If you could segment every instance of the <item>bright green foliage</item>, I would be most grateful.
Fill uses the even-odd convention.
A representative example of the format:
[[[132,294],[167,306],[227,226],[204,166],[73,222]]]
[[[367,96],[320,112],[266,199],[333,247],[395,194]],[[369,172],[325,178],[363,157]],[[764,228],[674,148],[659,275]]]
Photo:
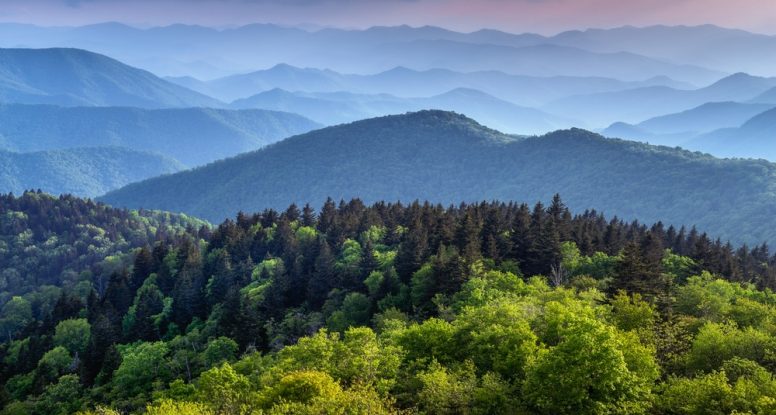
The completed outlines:
[[[91,337],[91,327],[86,319],[72,319],[60,322],[55,329],[54,340],[55,345],[64,347],[71,353],[83,353],[88,345]]]
[[[766,333],[750,327],[741,329],[729,324],[707,323],[700,330],[693,341],[691,349],[687,355],[687,367],[690,372],[709,372],[719,369],[725,361],[736,357],[748,359],[764,365],[773,364],[774,352],[776,348],[776,338]]]
[[[281,258],[270,258],[263,261],[253,269],[252,273],[252,277],[254,280],[262,278],[262,276],[275,277],[281,274],[285,271],[285,267]]]
[[[684,281],[698,271],[698,264],[691,258],[684,256],[677,255],[670,250],[666,250],[665,254],[662,260],[662,265],[665,272],[674,276],[677,281]]]
[[[419,374],[418,378],[422,385],[421,390],[418,395],[418,404],[424,412],[431,414],[470,413],[474,392],[478,382],[472,365],[467,365],[457,371],[450,371],[434,361],[429,369]]]
[[[343,331],[351,327],[363,326],[368,324],[371,315],[370,310],[371,304],[368,298],[364,295],[360,293],[349,293],[344,300],[341,309],[332,314],[329,319],[328,324],[329,328],[335,331]]]
[[[454,298],[456,307],[461,309],[465,306],[479,306],[484,305],[499,298],[519,296],[528,294],[537,288],[533,285],[528,285],[518,276],[509,272],[489,271],[481,275],[472,278],[464,284],[461,290]]]
[[[556,414],[602,414],[609,413],[634,414],[648,412],[651,400],[651,385],[658,377],[658,369],[652,355],[653,351],[640,345],[638,340],[618,332],[612,328],[590,319],[578,318],[562,329],[560,342],[555,346],[542,351],[536,360],[528,366],[523,392],[528,405],[541,413]]]
[[[61,346],[58,346],[53,349],[45,353],[38,363],[38,367],[40,371],[49,371],[52,373],[64,373],[71,364],[73,360],[67,349]]]
[[[225,361],[229,362],[235,359],[238,349],[237,343],[232,339],[225,337],[220,337],[209,342],[204,352],[205,365],[208,367],[212,367]]]
[[[31,322],[33,318],[31,305],[27,300],[19,296],[15,296],[5,303],[0,311],[0,328],[5,336],[10,339],[16,332]]]
[[[602,252],[597,252],[590,256],[584,256],[580,258],[577,267],[572,270],[574,275],[586,276],[590,276],[598,280],[608,281],[612,279],[615,275],[617,265],[621,259],[619,256],[610,256]]]
[[[48,387],[35,403],[35,409],[37,413],[57,415],[69,415],[78,411],[85,405],[86,400],[83,394],[83,389],[81,384],[77,375],[66,375],[59,378],[58,382]]]
[[[133,401],[138,400],[147,401],[148,395],[153,389],[157,382],[166,380],[169,372],[165,359],[169,351],[167,344],[160,342],[144,343],[125,346],[121,352],[121,363],[113,375],[112,388],[111,394],[117,399]]]
[[[651,332],[655,323],[657,317],[657,313],[654,306],[643,300],[639,294],[634,294],[630,296],[623,292],[620,292],[611,299],[613,323],[621,330],[627,331],[638,330],[645,332]]]
[[[776,392],[776,381],[771,373],[754,362],[742,359],[733,359],[726,362],[722,371],[716,371],[693,378],[671,378],[662,388],[656,403],[656,409],[668,413],[687,415],[743,413],[767,415],[776,411],[776,400],[773,396]]]
[[[524,305],[506,301],[487,306],[468,309],[453,323],[456,333],[454,337],[454,344],[460,345],[457,351],[472,360],[481,371],[490,371],[495,372],[505,379],[522,379],[528,362],[535,356],[539,349],[538,340],[525,317],[526,310]]]
[[[197,395],[200,400],[208,405],[215,413],[232,414],[239,414],[243,411],[251,407],[251,403],[255,400],[250,389],[250,385],[246,377],[235,372],[229,364],[226,363],[221,366],[211,369],[203,373],[200,378],[197,385]]]
[[[196,403],[165,400],[158,404],[154,405],[150,405],[146,407],[146,415],[214,415],[215,413],[204,404]]]
[[[313,243],[316,239],[318,235],[317,229],[307,226],[300,226],[295,233],[297,239],[300,243],[307,244]]]

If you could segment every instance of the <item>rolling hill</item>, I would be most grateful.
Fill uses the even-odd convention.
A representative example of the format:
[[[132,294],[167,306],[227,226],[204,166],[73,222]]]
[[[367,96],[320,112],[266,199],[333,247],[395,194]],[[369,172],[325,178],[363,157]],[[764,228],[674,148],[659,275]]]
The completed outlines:
[[[190,167],[253,150],[287,137],[316,129],[319,125],[299,115],[261,110],[243,110],[239,111],[201,108],[167,109],[157,109],[153,110],[121,107],[62,107],[46,105],[0,105],[0,149],[18,152],[26,152],[83,147],[118,146],[137,150],[155,152],[177,160]]]
[[[701,105],[695,108],[677,113],[655,117],[634,125],[623,123],[616,123],[601,132],[604,136],[613,137],[642,141],[646,140],[653,144],[657,143],[665,145],[683,145],[698,135],[725,128],[733,128],[738,127],[753,117],[776,106],[776,104],[753,104],[730,102],[715,102]],[[720,155],[716,153],[711,154]]]
[[[701,135],[686,143],[687,148],[702,150],[725,157],[738,157],[761,158],[776,161],[776,123],[776,109],[772,109],[756,116],[749,120],[740,127],[723,129]]]
[[[18,194],[30,189],[39,189],[52,194],[71,194],[87,197],[93,197],[128,184],[154,176],[172,173],[184,169],[180,163],[159,155],[114,147],[102,147],[100,148],[84,148],[26,153],[16,153],[0,150],[0,193],[12,192]]]
[[[279,89],[275,89],[233,102],[231,106],[235,108],[256,108],[281,111],[292,111],[326,125],[332,125],[380,116],[429,109],[434,109],[455,111],[477,119],[487,126],[512,133],[527,134],[538,134],[573,125],[580,125],[580,122],[562,118],[531,108],[519,106],[492,96],[480,91],[466,88],[458,88],[442,94],[425,98],[401,98],[386,94],[372,95],[343,92],[321,93],[293,93]]]
[[[749,101],[771,88],[776,87],[776,78],[765,78],[739,73],[722,79],[704,88],[689,90],[683,90],[660,86],[656,86],[596,94],[574,96],[560,99],[541,108],[549,112],[561,115],[574,114],[579,118],[584,119],[593,125],[609,125],[614,122],[636,123],[651,118],[674,112],[684,111],[710,102]]]
[[[72,106],[129,106],[149,108],[221,106],[219,101],[164,80],[146,71],[131,67],[111,58],[84,50],[59,48],[55,49],[0,49],[0,103],[50,104]]]
[[[269,207],[282,208],[291,203],[315,202],[329,196],[336,199],[358,197],[366,201],[389,200],[428,200],[445,204],[483,200],[547,200],[556,192],[563,194],[570,207],[579,211],[594,207],[621,218],[699,226],[717,236],[739,242],[776,242],[776,165],[764,161],[724,160],[682,150],[610,139],[579,129],[554,132],[540,137],[520,138],[499,133],[458,114],[439,111],[422,112],[373,119],[319,130],[285,140],[260,150],[185,172],[135,183],[106,195],[100,199],[115,206],[155,208],[186,213],[217,221],[235,214],[238,210],[253,211]]]
[[[756,103],[764,103],[776,105],[776,86],[764,92],[750,101]]]

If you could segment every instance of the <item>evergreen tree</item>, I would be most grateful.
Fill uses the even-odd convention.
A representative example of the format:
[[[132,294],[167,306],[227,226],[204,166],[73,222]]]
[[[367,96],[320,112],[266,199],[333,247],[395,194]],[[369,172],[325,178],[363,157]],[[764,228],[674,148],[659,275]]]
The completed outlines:
[[[418,270],[424,261],[428,247],[428,238],[425,228],[421,225],[419,220],[413,223],[405,234],[399,247],[395,261],[395,267],[401,281],[405,283],[409,283],[413,273]]]
[[[147,246],[143,246],[138,252],[135,257],[134,263],[130,280],[128,285],[131,292],[137,291],[146,279],[152,272],[154,259],[151,251]]]
[[[315,260],[314,269],[307,287],[307,298],[310,305],[313,309],[319,309],[325,301],[331,289],[335,287],[337,276],[334,266],[335,260],[328,243],[324,238],[319,238],[318,243],[318,254]]]

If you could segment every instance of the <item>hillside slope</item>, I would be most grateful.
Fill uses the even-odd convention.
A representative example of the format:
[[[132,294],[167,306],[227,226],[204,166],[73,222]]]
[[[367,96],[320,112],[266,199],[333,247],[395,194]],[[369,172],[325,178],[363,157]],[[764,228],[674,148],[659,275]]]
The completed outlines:
[[[146,71],[129,66],[106,56],[79,49],[54,48],[50,49],[0,49],[0,102],[11,103],[45,104],[91,106],[131,106],[151,108],[212,106],[222,105],[219,101],[162,79]]]
[[[753,117],[774,107],[774,104],[761,104],[730,102],[711,102],[685,111],[656,117],[644,121],[634,125],[623,123],[614,123],[600,133],[606,136],[673,146],[685,146],[686,143],[699,135],[722,129],[739,127]],[[712,154],[725,157],[725,153],[712,152]]]
[[[719,237],[748,242],[776,241],[776,195],[776,165],[762,161],[724,160],[680,150],[610,139],[582,130],[559,131],[540,137],[519,139],[486,128],[458,114],[436,111],[423,112],[373,119],[325,129],[294,137],[260,150],[190,171],[133,184],[104,196],[101,200],[117,206],[156,208],[184,212],[212,220],[222,219],[242,210],[249,211],[270,207],[280,208],[292,202],[301,203],[332,197],[336,199],[358,197],[368,201],[422,199],[446,204],[490,199],[517,200],[547,199],[555,193],[563,193],[570,207],[579,210],[595,207],[611,215],[648,221],[662,220],[673,224],[696,225]]]
[[[776,142],[773,135],[776,130],[776,109],[771,109],[752,118],[738,128],[730,128],[722,129],[698,136],[686,144],[688,148],[699,149],[726,157],[743,157],[762,158],[776,162]]]
[[[674,112],[684,111],[711,102],[746,102],[776,86],[776,78],[765,78],[739,73],[724,78],[710,85],[700,89],[684,90],[658,86],[611,92],[567,97],[548,104],[543,109],[556,114],[574,114],[578,118],[584,119],[593,125],[608,125],[617,121],[636,123],[646,119]],[[756,103],[767,102],[761,100]]]
[[[184,168],[181,164],[168,158],[154,154],[113,147],[85,148],[27,153],[14,153],[0,150],[0,193],[12,192],[18,194],[30,189],[39,189],[52,194],[72,194],[80,196],[93,197],[128,184],[150,177],[176,172]]]

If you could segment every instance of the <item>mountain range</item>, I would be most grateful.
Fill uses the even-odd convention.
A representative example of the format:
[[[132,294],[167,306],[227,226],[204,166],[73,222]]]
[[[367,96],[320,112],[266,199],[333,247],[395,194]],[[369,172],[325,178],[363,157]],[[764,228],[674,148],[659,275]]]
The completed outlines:
[[[658,116],[690,109],[706,103],[732,101],[751,101],[776,86],[776,78],[757,77],[742,73],[738,73],[722,79],[708,86],[697,89],[685,90],[662,86],[656,86],[593,94],[573,96],[559,99],[541,108],[547,111],[560,115],[574,114],[578,118],[586,120],[591,125],[609,125],[615,122],[635,123]]]
[[[649,86],[667,86],[680,89],[693,89],[694,85],[675,81],[665,76],[658,76],[645,81],[627,82],[611,78],[568,76],[538,76],[513,75],[500,71],[458,72],[446,69],[414,70],[404,67],[397,67],[375,74],[366,75],[352,74],[342,74],[328,69],[300,68],[285,64],[279,64],[267,69],[205,81],[190,77],[168,77],[167,80],[210,96],[226,101],[231,101],[276,88],[297,92],[337,92],[346,91],[365,94],[389,94],[404,97],[430,96],[438,95],[457,88],[475,89],[517,104],[531,106],[542,105],[566,96],[623,90]]]
[[[488,126],[512,133],[529,134],[537,134],[581,124],[581,122],[555,116],[533,108],[519,106],[474,89],[458,88],[442,94],[426,98],[401,98],[386,94],[372,95],[343,92],[319,93],[294,93],[279,89],[273,89],[232,103],[230,107],[239,109],[252,108],[281,111],[292,111],[323,124],[332,125],[385,115],[409,112],[425,109],[436,109],[460,112],[474,118]]]
[[[193,167],[255,149],[287,137],[315,129],[321,126],[299,115],[279,112],[258,110],[233,110],[198,108],[166,109],[146,109],[123,107],[62,107],[47,105],[11,105],[0,105],[0,149],[18,152],[27,152],[84,147],[118,146],[136,150],[154,152],[176,160],[186,166]]]
[[[776,109],[771,109],[752,118],[738,128],[725,128],[697,136],[685,144],[686,148],[698,149],[724,157],[741,157],[766,159],[776,161],[776,142],[774,132],[776,132]]]
[[[494,199],[509,200],[545,200],[561,192],[570,207],[580,211],[593,207],[620,218],[698,226],[719,237],[737,242],[776,242],[776,192],[776,165],[764,161],[716,159],[710,156],[678,149],[610,139],[579,129],[560,131],[538,137],[519,138],[488,129],[461,115],[439,111],[425,111],[403,115],[383,117],[328,128],[293,137],[259,150],[189,171],[135,183],[106,195],[100,199],[115,206],[154,208],[186,213],[215,221],[231,216],[236,212],[312,202],[328,197],[336,199],[358,197],[366,201],[387,200],[427,200],[444,204]]]
[[[659,27],[598,32],[569,32],[551,37],[529,34],[513,34],[492,30],[463,33],[432,27],[375,27],[363,30],[325,29],[311,31],[269,24],[257,24],[225,29],[180,25],[139,29],[116,23],[105,23],[91,26],[50,28],[13,24],[0,25],[0,45],[8,47],[29,47],[72,46],[107,54],[133,65],[164,75],[177,76],[191,75],[206,79],[268,67],[282,61],[296,66],[325,68],[348,73],[375,73],[400,65],[420,70],[442,67],[457,70],[500,70],[514,74],[541,75],[604,76],[636,81],[663,75],[682,81],[705,84],[731,71],[730,56],[737,56],[736,69],[757,73],[770,70],[766,56],[772,52],[770,37],[712,27],[683,28]],[[672,40],[640,49],[632,46],[644,37]],[[705,55],[679,53],[695,46]],[[698,40],[699,32],[708,39],[705,43]],[[641,51],[652,55],[638,55]]]
[[[738,127],[757,115],[773,108],[776,104],[763,104],[728,102],[711,102],[682,112],[664,115],[646,120],[634,125],[620,122],[613,124],[601,132],[605,136],[622,138],[640,141],[649,141],[650,143],[676,146],[685,144],[700,134],[707,133],[720,129]]]

